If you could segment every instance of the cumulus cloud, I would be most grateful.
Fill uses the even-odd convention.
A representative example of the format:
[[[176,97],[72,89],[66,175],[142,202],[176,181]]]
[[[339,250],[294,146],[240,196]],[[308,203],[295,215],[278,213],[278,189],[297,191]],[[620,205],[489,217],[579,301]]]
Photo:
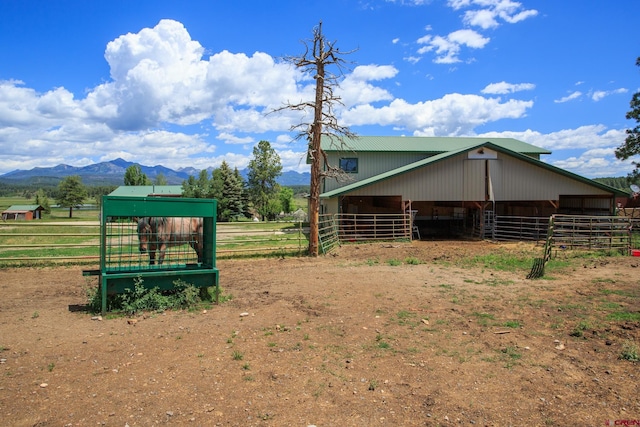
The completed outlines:
[[[439,99],[412,104],[400,99],[393,100],[389,105],[378,108],[368,105],[357,106],[345,112],[342,117],[348,125],[366,125],[371,124],[390,125],[409,130],[416,136],[460,136],[472,133],[474,128],[489,122],[507,118],[516,118],[524,116],[527,110],[533,106],[533,101],[510,100],[503,102],[495,98],[487,98],[476,95],[466,95],[454,93],[446,95]]]
[[[192,39],[182,24],[172,20],[162,20],[156,26],[120,36],[107,44],[104,56],[109,66],[111,79],[89,90],[84,99],[75,99],[73,94],[62,87],[40,94],[17,80],[0,81],[0,143],[7,148],[0,156],[0,170],[9,171],[14,165],[6,156],[34,156],[39,164],[19,161],[21,168],[32,166],[53,166],[63,161],[78,167],[90,157],[112,159],[115,154],[125,158],[139,157],[152,160],[167,158],[175,165],[178,159],[210,154],[215,148],[206,133],[189,135],[165,129],[198,124],[212,128],[223,134],[225,143],[249,143],[246,138],[233,135],[251,132],[286,131],[301,117],[299,112],[285,112],[268,116],[264,113],[289,101],[296,102],[313,97],[313,84],[288,64],[276,62],[269,54],[257,52],[251,56],[222,51],[205,58],[203,46]],[[364,89],[366,75],[356,79]],[[375,98],[376,88],[369,86],[370,97]],[[379,91],[378,97],[389,98],[385,91]]]
[[[504,132],[487,132],[477,136],[514,138],[547,149],[552,152],[552,156],[544,156],[543,161],[547,161],[555,166],[583,176],[592,177],[612,177],[626,175],[625,171],[630,170],[631,160],[625,161],[618,160],[615,156],[615,151],[626,137],[625,129],[609,129],[603,125],[589,125],[571,129],[566,129],[545,134],[532,130],[517,132],[510,131]]]
[[[393,99],[393,95],[386,90],[373,85],[369,82],[392,78],[396,76],[398,71],[394,66],[387,66],[369,65],[365,66],[358,66],[340,83],[339,94],[344,104],[349,106]]]
[[[505,137],[518,139],[534,145],[552,150],[559,150],[582,149],[586,146],[595,148],[612,147],[617,147],[624,139],[626,134],[624,130],[607,129],[605,125],[587,125],[572,129],[566,129],[544,134],[537,131],[529,130],[522,132],[515,132],[509,131],[497,133],[498,132],[483,133],[481,136],[497,137],[499,135]]]

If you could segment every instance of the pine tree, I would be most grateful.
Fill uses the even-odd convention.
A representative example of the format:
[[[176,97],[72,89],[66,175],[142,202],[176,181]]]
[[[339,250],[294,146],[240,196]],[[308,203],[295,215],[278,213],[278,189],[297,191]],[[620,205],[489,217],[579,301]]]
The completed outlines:
[[[253,151],[254,158],[249,162],[248,185],[248,190],[250,199],[259,215],[266,219],[273,214],[270,209],[270,200],[277,195],[279,188],[276,180],[281,174],[282,168],[280,158],[268,141],[260,141]]]

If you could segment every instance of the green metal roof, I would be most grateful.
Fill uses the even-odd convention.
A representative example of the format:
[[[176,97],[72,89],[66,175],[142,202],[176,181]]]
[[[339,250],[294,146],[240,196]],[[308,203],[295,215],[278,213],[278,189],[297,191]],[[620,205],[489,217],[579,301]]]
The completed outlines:
[[[411,171],[474,149],[485,147],[510,155],[526,162],[587,184],[615,194],[618,196],[627,196],[626,192],[592,180],[562,169],[499,145],[486,141],[481,143],[476,140],[476,144],[471,146],[467,146],[451,151],[439,154],[386,172],[333,190],[319,195],[323,198],[329,198],[344,194],[349,192]]]
[[[532,155],[551,154],[551,151],[511,138],[463,137],[415,137],[393,136],[360,136],[355,139],[344,139],[343,144],[337,140],[333,140],[326,136],[322,138],[321,148],[327,152],[394,152],[442,153],[457,151],[464,148],[474,147],[483,144],[489,143],[518,153]]]
[[[152,185],[150,186],[120,186],[108,195],[114,196],[137,197],[159,196],[170,197],[182,197],[182,185]]]
[[[6,210],[3,212],[21,212],[34,211],[38,209],[44,209],[39,205],[36,204],[32,205],[13,205],[11,206]]]

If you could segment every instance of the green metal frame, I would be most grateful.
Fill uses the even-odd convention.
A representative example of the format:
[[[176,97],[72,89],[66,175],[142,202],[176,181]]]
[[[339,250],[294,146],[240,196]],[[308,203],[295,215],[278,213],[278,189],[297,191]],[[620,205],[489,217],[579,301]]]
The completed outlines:
[[[108,294],[124,293],[126,289],[133,289],[136,279],[140,278],[144,287],[164,290],[173,289],[175,280],[181,280],[200,288],[215,286],[215,299],[218,303],[219,289],[219,272],[216,266],[216,224],[217,200],[209,199],[147,197],[103,196],[101,211],[100,279],[101,284],[102,312],[106,313],[106,300]],[[201,263],[167,267],[157,266],[130,266],[126,270],[110,268],[106,260],[108,249],[107,223],[115,218],[132,217],[198,217],[203,218],[203,258]]]

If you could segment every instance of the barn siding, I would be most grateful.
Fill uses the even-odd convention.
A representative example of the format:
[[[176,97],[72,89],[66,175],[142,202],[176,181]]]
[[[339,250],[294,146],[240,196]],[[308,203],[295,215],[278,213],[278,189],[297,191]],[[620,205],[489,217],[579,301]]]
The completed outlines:
[[[585,195],[607,195],[611,193],[588,184],[554,172],[544,169],[507,155],[500,153],[499,158],[502,162],[504,176],[510,178],[504,180],[501,190],[500,200],[558,200],[560,195],[564,194]]]
[[[487,164],[495,201],[509,201],[558,200],[561,194],[570,194],[582,196],[611,194],[588,184],[534,165],[503,153],[498,153],[497,158],[472,158],[464,153],[388,179],[348,192],[349,196],[401,196],[403,200],[442,201],[484,201],[486,195],[485,180]],[[382,156],[378,153],[367,153],[367,156],[358,156],[360,159],[358,176],[380,173],[373,165],[378,162],[386,161],[394,164],[386,169],[393,169],[397,162],[390,162],[395,156]],[[327,207],[330,213],[337,206],[336,202]]]
[[[366,152],[355,153],[347,152],[338,153],[332,152],[327,154],[329,162],[332,166],[338,167],[340,158],[358,158],[358,174],[347,174],[351,180],[344,182],[339,182],[334,179],[325,179],[323,192],[327,192],[351,183],[365,179],[406,165],[423,159],[428,156],[423,153],[406,153],[402,152],[398,153]]]

